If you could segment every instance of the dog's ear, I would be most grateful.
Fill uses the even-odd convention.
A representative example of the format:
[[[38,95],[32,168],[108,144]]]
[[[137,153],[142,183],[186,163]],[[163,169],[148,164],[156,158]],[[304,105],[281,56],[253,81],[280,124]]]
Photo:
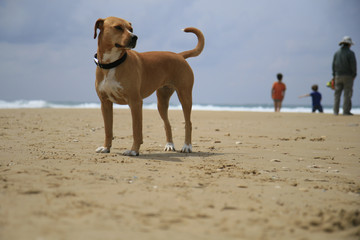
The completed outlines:
[[[94,39],[96,39],[97,35],[97,29],[101,29],[99,30],[102,31],[104,22],[104,19],[99,18],[96,22],[94,28]]]

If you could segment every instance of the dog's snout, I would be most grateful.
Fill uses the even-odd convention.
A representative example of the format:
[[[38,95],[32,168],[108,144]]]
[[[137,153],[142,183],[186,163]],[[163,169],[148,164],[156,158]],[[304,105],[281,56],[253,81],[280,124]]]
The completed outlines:
[[[136,35],[132,35],[132,37],[131,41],[136,43],[138,38]]]
[[[131,48],[135,48],[137,41],[138,37],[136,35],[132,34],[131,39],[129,45]]]

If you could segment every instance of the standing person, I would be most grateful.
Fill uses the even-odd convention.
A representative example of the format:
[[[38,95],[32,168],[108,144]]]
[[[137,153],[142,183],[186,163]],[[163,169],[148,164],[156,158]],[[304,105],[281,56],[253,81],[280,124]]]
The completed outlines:
[[[277,76],[278,81],[273,83],[271,94],[272,94],[272,98],[274,102],[274,108],[275,112],[280,112],[281,107],[284,96],[285,96],[286,86],[282,81],[283,75],[280,73],[278,73]]]
[[[356,63],[356,58],[354,52],[350,48],[353,43],[351,38],[346,35],[339,44],[341,47],[335,54],[333,59],[332,68],[333,75],[335,79],[335,85],[334,104],[333,111],[335,115],[338,115],[339,111],[340,100],[342,92],[344,89],[343,111],[343,115],[353,115],[351,112],[351,108],[352,106],[351,101],[353,90],[353,85],[355,78],[357,74]]]
[[[311,96],[312,98],[312,110],[313,114],[317,110],[321,113],[323,113],[323,109],[321,103],[322,96],[320,92],[318,92],[318,84],[317,86],[316,84],[312,86],[313,93],[312,91],[310,94],[303,95],[298,97],[301,98]]]

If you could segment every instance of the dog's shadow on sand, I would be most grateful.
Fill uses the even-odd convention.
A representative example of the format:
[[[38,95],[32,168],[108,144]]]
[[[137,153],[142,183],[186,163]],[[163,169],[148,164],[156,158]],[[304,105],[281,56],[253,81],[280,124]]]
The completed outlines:
[[[136,158],[148,160],[154,160],[172,162],[182,162],[187,158],[189,157],[194,158],[205,158],[220,155],[224,155],[221,153],[205,152],[182,153],[177,151],[175,152],[166,152],[148,153],[144,153],[134,158]]]

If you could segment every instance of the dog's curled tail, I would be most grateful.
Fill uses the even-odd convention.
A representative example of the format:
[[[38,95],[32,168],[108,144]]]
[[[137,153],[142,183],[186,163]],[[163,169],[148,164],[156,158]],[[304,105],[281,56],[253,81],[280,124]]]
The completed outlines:
[[[204,36],[200,30],[196,28],[192,27],[189,27],[182,30],[185,32],[190,32],[194,33],[197,37],[198,39],[198,43],[196,47],[194,49],[186,51],[179,53],[179,55],[183,56],[185,59],[191,57],[195,57],[199,55],[202,51],[204,47],[205,43],[205,39]]]

